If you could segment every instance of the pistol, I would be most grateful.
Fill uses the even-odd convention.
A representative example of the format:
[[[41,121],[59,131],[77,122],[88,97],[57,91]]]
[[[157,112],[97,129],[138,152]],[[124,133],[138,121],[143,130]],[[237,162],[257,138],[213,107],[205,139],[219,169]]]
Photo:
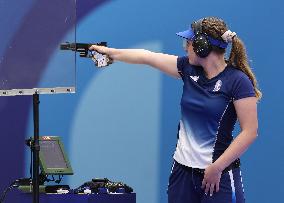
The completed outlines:
[[[91,43],[71,43],[67,42],[61,44],[60,47],[61,50],[69,50],[77,52],[79,52],[80,57],[90,58],[94,61],[96,66],[99,67],[105,67],[112,63],[113,61],[110,57],[105,54],[100,53],[96,51],[92,51],[88,49],[93,45],[103,46],[107,46],[107,42]]]

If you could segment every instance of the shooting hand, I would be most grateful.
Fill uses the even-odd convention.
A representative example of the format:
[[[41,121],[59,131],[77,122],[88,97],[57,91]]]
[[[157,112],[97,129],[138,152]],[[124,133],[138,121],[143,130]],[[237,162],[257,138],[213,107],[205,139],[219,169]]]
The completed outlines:
[[[107,51],[108,49],[108,48],[104,46],[92,45],[89,49],[89,50],[96,51],[99,53],[103,54],[107,54],[108,55]]]
[[[114,62],[113,61],[109,56],[108,53],[109,48],[108,48],[104,46],[92,45],[89,49],[92,53],[92,59],[95,63],[97,67],[102,68],[100,67],[105,67]]]

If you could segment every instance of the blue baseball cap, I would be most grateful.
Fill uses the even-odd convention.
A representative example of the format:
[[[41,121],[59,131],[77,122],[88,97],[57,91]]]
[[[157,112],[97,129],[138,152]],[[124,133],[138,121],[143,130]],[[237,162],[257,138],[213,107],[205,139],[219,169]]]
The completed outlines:
[[[188,30],[176,33],[177,35],[188,40],[192,40],[192,39],[195,35],[195,34],[192,28],[190,27]]]
[[[191,41],[195,37],[195,33],[193,29],[190,27],[188,30],[176,33],[179,36],[186,39]],[[212,45],[217,46],[221,48],[227,48],[228,45],[229,44],[223,41],[221,41],[217,39],[215,39],[209,36],[207,36],[208,39]]]

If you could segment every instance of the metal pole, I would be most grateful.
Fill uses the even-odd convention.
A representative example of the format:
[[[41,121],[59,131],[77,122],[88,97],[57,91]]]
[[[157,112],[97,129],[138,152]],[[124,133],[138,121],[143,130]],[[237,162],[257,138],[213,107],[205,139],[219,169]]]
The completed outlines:
[[[39,153],[40,149],[39,142],[39,105],[40,101],[39,100],[39,94],[35,93],[33,96],[33,111],[34,129],[34,138],[33,157],[33,203],[39,203]]]

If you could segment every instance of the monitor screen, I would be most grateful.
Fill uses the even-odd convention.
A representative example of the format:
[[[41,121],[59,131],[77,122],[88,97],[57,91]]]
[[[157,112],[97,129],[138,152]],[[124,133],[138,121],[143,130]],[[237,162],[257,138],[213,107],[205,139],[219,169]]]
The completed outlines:
[[[58,175],[56,174],[62,175],[73,174],[69,161],[64,150],[62,142],[61,142],[59,137],[55,136],[43,136],[45,137],[40,137],[39,143],[40,147],[40,161],[41,169],[44,174],[51,175]]]
[[[45,140],[41,140],[43,141],[40,141],[40,149],[47,168],[67,168],[67,165],[64,159],[64,156],[62,150],[61,150],[58,142],[54,140],[49,141]]]

